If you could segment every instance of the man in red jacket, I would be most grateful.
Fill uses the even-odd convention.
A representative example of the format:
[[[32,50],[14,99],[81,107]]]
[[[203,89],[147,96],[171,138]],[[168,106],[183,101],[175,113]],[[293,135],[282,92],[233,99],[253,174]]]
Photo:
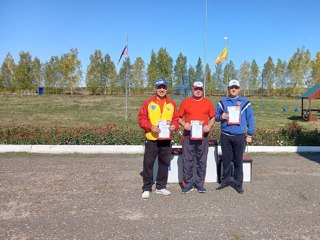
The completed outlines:
[[[176,105],[174,101],[166,96],[168,85],[166,79],[160,78],[155,81],[155,95],[144,102],[138,114],[138,121],[139,125],[145,132],[146,139],[145,146],[145,150],[143,162],[143,182],[142,191],[143,189],[142,198],[144,199],[148,199],[152,190],[153,180],[153,169],[156,158],[158,157],[158,172],[156,178],[156,188],[155,192],[167,196],[171,194],[166,188],[168,177],[168,169],[171,159],[171,138],[172,132],[178,130],[179,125],[178,122],[178,115]]]

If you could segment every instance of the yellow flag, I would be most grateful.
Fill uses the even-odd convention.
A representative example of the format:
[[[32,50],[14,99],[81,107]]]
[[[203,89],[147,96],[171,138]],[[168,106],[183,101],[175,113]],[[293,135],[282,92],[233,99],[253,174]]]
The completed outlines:
[[[222,62],[226,60],[228,56],[228,49],[229,48],[225,47],[218,57],[216,59],[214,63],[215,64]]]

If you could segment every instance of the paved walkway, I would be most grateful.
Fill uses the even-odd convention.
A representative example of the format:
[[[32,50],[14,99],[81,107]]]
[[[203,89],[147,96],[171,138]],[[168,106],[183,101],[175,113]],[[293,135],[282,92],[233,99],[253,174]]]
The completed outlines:
[[[62,155],[54,155],[15,153],[0,154],[0,239],[142,239],[320,239],[320,153],[286,153],[274,154],[256,153],[250,154],[253,158],[253,181],[245,184],[245,191],[243,195],[237,194],[233,188],[215,191],[216,183],[206,183],[207,193],[201,194],[196,191],[183,195],[178,184],[169,184],[168,188],[172,194],[168,197],[160,196],[153,192],[148,200],[141,200],[141,188],[142,180],[139,174],[142,167],[142,155],[84,155],[80,154]]]

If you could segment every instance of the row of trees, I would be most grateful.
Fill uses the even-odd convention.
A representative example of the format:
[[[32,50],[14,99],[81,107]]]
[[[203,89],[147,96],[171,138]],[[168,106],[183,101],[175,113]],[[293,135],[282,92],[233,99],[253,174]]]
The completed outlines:
[[[87,89],[93,94],[108,94],[125,93],[126,89],[131,93],[141,93],[152,90],[155,80],[159,77],[163,77],[168,80],[173,89],[177,88],[182,85],[187,86],[197,80],[205,81],[207,95],[225,92],[228,80],[236,78],[240,80],[243,94],[266,94],[270,95],[281,94],[300,94],[307,87],[320,83],[320,52],[316,53],[316,58],[312,60],[309,51],[304,48],[298,48],[288,62],[278,59],[276,64],[270,56],[261,70],[254,59],[252,62],[244,61],[238,70],[231,60],[214,66],[214,73],[208,64],[204,65],[199,57],[196,66],[187,65],[187,57],[180,53],[174,63],[166,48],[160,48],[157,53],[152,50],[150,61],[147,65],[140,56],[132,63],[128,56],[122,62],[121,67],[117,73],[116,67],[109,54],[103,55],[100,50],[96,50],[90,57],[90,62],[87,68],[85,79]],[[33,60],[29,52],[21,52],[17,65],[9,52],[6,56],[1,67],[0,78],[0,89],[15,92],[21,90],[36,90],[40,86],[44,86],[47,92],[69,91],[73,93],[74,89],[80,86],[83,81],[83,73],[77,49],[72,48],[69,52],[59,56],[52,56],[49,61],[42,63],[36,56]]]
[[[82,78],[81,62],[78,58],[78,53],[77,49],[72,49],[67,53],[60,56],[51,57],[49,61],[43,64],[40,61],[38,57],[32,58],[30,52],[20,52],[19,56],[20,58],[18,64],[15,64],[12,54],[8,53],[1,67],[0,78],[0,88],[12,92],[16,92],[22,90],[30,90],[37,91],[38,87],[45,86],[46,88],[55,90],[68,88],[72,93],[76,87],[78,87]]]

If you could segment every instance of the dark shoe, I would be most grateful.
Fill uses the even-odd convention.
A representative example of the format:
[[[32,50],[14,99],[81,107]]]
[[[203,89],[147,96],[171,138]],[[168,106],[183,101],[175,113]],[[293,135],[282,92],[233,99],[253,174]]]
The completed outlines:
[[[224,182],[220,183],[220,184],[216,189],[216,190],[220,190],[229,186],[229,184]]]
[[[243,185],[235,185],[235,190],[240,194],[242,194],[244,191],[243,187],[241,186]]]
[[[188,193],[192,191],[193,191],[193,186],[186,186],[184,189],[183,188],[181,193],[183,194]]]
[[[202,186],[195,186],[195,187],[198,191],[200,193],[205,193],[206,191],[206,189]]]

